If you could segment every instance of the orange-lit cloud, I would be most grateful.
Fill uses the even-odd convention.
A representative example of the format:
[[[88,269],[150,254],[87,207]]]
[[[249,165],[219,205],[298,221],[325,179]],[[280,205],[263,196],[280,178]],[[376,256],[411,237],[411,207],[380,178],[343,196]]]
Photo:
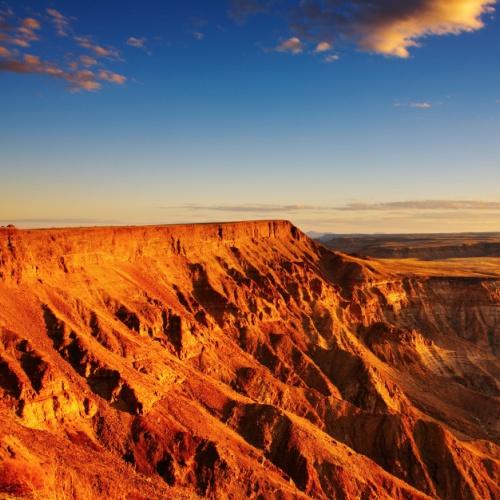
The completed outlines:
[[[115,59],[119,58],[119,53],[114,49],[109,47],[105,47],[94,42],[90,36],[76,36],[74,38],[78,45],[83,48],[90,50],[95,56],[105,58],[111,58]]]
[[[86,67],[90,67],[97,64],[97,60],[94,58],[90,56],[86,55],[82,55],[81,57],[80,55],[80,61],[82,65]]]
[[[304,49],[301,40],[297,37],[292,37],[288,39],[281,42],[275,49],[276,52],[283,52],[290,53],[296,55],[302,53]]]
[[[328,42],[319,42],[316,46],[315,51],[316,53],[320,53],[327,52],[332,49],[332,44]]]
[[[340,56],[336,53],[332,52],[333,46],[331,42],[326,41],[322,41],[317,43],[313,53],[322,55],[325,63],[331,63],[336,61],[340,59]]]
[[[410,57],[410,48],[419,46],[419,40],[427,36],[457,34],[479,30],[484,26],[483,16],[493,12],[496,0],[409,0],[396,2],[392,0],[375,0],[368,2],[364,0],[334,1],[303,0],[294,11],[292,26],[299,35],[306,38],[319,41],[335,37],[340,37],[353,41],[363,50],[384,55],[405,58]]]
[[[30,17],[19,20],[17,25],[9,24],[5,17],[6,15],[10,17],[14,15],[11,10],[0,15],[0,43],[13,46],[26,48],[39,39],[38,32],[40,30],[41,26],[40,22],[34,18]]]
[[[12,10],[2,10],[0,14],[0,71],[11,72],[19,74],[35,74],[44,75],[66,81],[71,92],[88,91],[97,91],[103,86],[103,82],[121,86],[128,80],[125,76],[110,70],[98,58],[113,60],[119,59],[119,52],[113,48],[100,45],[94,42],[91,36],[73,36],[69,41],[73,41],[73,49],[76,53],[71,59],[47,60],[35,54],[30,47],[29,53],[23,50],[29,47],[35,42],[41,42],[37,32],[41,29],[41,22],[33,17],[18,18]],[[72,30],[68,18],[55,9],[47,9],[47,14],[54,25],[59,36],[68,36]],[[92,53],[78,54],[78,46]],[[90,69],[95,66],[99,66],[98,72]]]
[[[22,60],[16,60],[12,59],[8,60],[0,61],[0,71],[7,71],[22,74],[40,74],[62,79],[68,82],[72,91],[75,92],[82,90],[91,91],[97,90],[102,86],[96,79],[94,73],[90,71],[65,70],[54,64],[43,61],[37,56],[30,54],[26,54]]]
[[[69,82],[73,84],[71,88],[72,92],[77,92],[83,90],[90,92],[95,91],[100,89],[102,85],[98,82],[91,78],[87,78],[85,75],[82,79],[78,77],[78,73],[86,73],[84,72],[76,72],[77,79]]]
[[[27,18],[22,21],[22,28],[24,28],[27,30],[32,31],[40,29],[40,24],[36,19],[32,18]]]
[[[14,39],[15,44],[24,47],[28,47],[33,42],[39,39],[37,32],[41,26],[37,20],[33,18],[27,18],[22,21],[20,26],[17,29]]]
[[[126,77],[117,73],[105,70],[100,70],[98,74],[99,79],[112,83],[120,85],[124,84],[126,81]]]
[[[43,61],[37,56],[30,54],[26,54],[22,60],[16,60],[12,59],[6,60],[0,60],[0,71],[7,71],[22,74],[38,74],[45,75],[65,80],[69,85],[71,92],[86,91],[94,91],[99,90],[102,86],[101,81],[121,85],[126,82],[126,77],[117,73],[102,69],[97,74],[88,69],[79,70],[77,64],[71,63],[68,69],[66,70],[54,64]]]
[[[398,18],[385,25],[375,26],[374,31],[370,30],[370,24],[362,31],[360,39],[360,46],[365,49],[387,55],[405,58],[409,56],[409,48],[417,46],[417,40],[428,35],[437,35],[456,34],[480,30],[483,26],[482,15],[489,11],[497,0],[435,0],[426,3],[418,11],[406,18]]]

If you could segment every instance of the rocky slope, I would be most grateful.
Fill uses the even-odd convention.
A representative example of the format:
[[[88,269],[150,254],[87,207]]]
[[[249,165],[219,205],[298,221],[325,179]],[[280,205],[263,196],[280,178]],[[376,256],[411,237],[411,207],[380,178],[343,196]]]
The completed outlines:
[[[418,276],[389,269],[377,261],[336,254],[314,242],[285,220],[226,224],[26,231],[0,228],[0,498],[280,498],[494,499],[500,496],[499,425],[500,280],[493,276]]]

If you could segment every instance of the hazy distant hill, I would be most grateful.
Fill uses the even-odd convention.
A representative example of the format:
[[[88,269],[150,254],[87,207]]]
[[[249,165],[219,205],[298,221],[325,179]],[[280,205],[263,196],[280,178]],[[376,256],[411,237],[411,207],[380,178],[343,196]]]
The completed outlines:
[[[316,237],[317,240],[334,250],[381,258],[408,258],[433,259],[475,257],[500,257],[500,233],[461,233],[459,234],[377,234],[373,235],[359,234],[348,235],[324,234]]]

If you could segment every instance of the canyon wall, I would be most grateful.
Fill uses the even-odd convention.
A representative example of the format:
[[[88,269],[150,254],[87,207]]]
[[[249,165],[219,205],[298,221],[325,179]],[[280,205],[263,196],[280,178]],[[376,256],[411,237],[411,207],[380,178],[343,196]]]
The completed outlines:
[[[22,231],[11,228],[0,229],[0,437],[0,493],[15,498],[325,498],[398,498],[493,499],[499,497],[499,389],[500,281],[495,276],[417,276],[384,267],[378,261],[334,253],[317,244],[286,220],[219,224]]]

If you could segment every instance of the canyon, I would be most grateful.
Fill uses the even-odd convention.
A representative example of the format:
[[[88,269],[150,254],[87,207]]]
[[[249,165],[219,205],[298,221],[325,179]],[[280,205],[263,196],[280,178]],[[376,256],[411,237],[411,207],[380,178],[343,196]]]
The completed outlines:
[[[500,257],[500,233],[449,233],[413,234],[375,234],[341,235],[327,234],[319,235],[319,240],[331,249],[343,252],[359,254],[379,258],[413,258],[425,260],[437,260],[455,258],[482,258],[486,257],[495,258]]]
[[[290,222],[279,220],[216,224],[28,230],[0,229],[0,498],[115,499],[267,498],[288,499],[494,499],[500,497],[500,259],[438,261],[384,260],[332,251],[308,237]]]

